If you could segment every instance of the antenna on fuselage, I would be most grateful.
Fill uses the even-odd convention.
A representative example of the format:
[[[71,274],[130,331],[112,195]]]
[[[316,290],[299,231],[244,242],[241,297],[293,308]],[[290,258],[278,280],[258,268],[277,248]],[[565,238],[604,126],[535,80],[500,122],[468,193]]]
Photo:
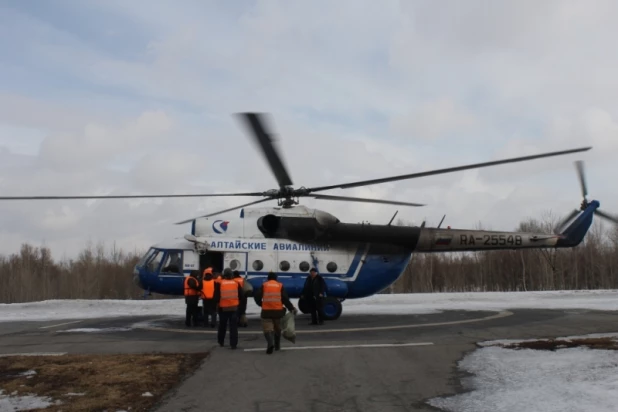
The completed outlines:
[[[439,229],[441,226],[446,216],[446,214],[445,214],[440,222],[437,227]]]
[[[394,214],[390,221],[389,222],[387,226],[391,226],[392,223],[394,219],[398,213],[398,209]]]

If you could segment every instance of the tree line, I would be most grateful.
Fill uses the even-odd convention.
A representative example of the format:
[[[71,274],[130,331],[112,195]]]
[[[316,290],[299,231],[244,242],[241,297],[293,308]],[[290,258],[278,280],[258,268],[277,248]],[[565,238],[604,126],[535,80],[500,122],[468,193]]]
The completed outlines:
[[[576,290],[581,289],[618,289],[618,231],[615,227],[605,226],[596,221],[583,242],[578,247],[570,249],[518,250],[453,253],[415,253],[408,267],[400,279],[382,293],[421,293],[444,292],[498,291]],[[95,246],[90,244],[74,259],[54,260],[49,248],[23,244],[19,252],[6,256],[0,254],[0,303],[30,302],[52,299],[139,299],[145,293],[133,283],[133,269],[146,251],[125,252],[112,245],[109,249],[100,243]],[[529,219],[521,223],[515,230],[525,232],[551,233],[557,222],[549,213],[543,220]],[[167,296],[152,295],[158,299]]]

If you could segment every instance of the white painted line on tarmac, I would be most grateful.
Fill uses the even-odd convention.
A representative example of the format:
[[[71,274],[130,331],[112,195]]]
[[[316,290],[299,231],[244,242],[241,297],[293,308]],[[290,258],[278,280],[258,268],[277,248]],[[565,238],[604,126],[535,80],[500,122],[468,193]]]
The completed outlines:
[[[32,352],[30,353],[18,353],[0,354],[0,357],[4,357],[23,356],[62,356],[67,354],[67,352]]]
[[[376,348],[399,347],[424,346],[433,345],[433,342],[416,342],[412,343],[392,344],[369,344],[347,345],[335,345],[313,346],[300,346],[282,347],[281,350],[300,350],[323,349],[336,349],[359,348]],[[244,349],[245,352],[261,351],[265,351],[265,347],[260,348],[254,348]]]
[[[504,311],[482,318],[477,318],[461,320],[430,323],[421,323],[398,325],[370,327],[323,329],[316,327],[316,329],[296,330],[296,335],[305,334],[332,333],[366,332],[372,331],[396,330],[418,328],[442,326],[465,324],[492,320],[514,315],[509,311]],[[155,326],[144,325],[141,323],[131,326],[137,329],[195,334],[217,334],[217,329],[212,329],[201,327],[187,328],[189,329],[170,328]],[[239,327],[238,332],[239,335],[262,335],[263,331],[261,329],[253,331],[246,331]],[[168,316],[148,322],[150,324],[164,320],[168,320]],[[250,322],[256,321],[260,320],[249,319]]]
[[[70,324],[79,323],[77,322],[82,322],[82,320],[78,320],[78,321],[65,322],[65,323],[58,324],[41,327],[38,329],[45,329],[50,328],[67,325]]]

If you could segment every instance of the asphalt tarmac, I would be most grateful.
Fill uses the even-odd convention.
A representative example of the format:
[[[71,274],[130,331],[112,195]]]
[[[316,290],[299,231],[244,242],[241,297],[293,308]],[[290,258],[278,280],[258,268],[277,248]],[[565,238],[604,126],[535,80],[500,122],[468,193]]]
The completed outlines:
[[[41,352],[46,353],[123,353],[212,351],[201,368],[165,397],[157,411],[197,411],[201,410],[266,412],[333,411],[364,412],[437,411],[424,402],[430,398],[455,394],[462,391],[456,362],[476,348],[476,342],[487,340],[542,338],[617,331],[618,313],[581,310],[515,310],[502,312],[449,311],[437,314],[361,316],[344,314],[339,320],[319,326],[309,326],[307,315],[297,317],[297,339],[295,345],[282,339],[282,350],[271,355],[265,354],[265,340],[259,328],[259,319],[251,317],[249,327],[240,329],[239,349],[229,350],[229,334],[224,348],[217,346],[215,328],[188,328],[184,326],[184,316],[162,318],[155,317],[0,323],[0,354]]]

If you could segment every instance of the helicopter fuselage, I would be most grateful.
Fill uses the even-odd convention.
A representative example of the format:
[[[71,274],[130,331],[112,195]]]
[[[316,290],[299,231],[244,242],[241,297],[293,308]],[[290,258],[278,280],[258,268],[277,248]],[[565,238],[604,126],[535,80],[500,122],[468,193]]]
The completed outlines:
[[[191,233],[184,238],[153,245],[134,269],[134,280],[138,286],[152,293],[183,296],[183,279],[194,270],[202,271],[211,266],[217,273],[226,268],[238,271],[254,288],[260,287],[271,271],[275,272],[291,298],[301,297],[306,279],[311,268],[315,267],[325,280],[327,287],[325,311],[327,318],[336,319],[341,313],[341,302],[345,299],[364,298],[383,291],[399,278],[409,265],[413,252],[445,252],[539,248],[574,247],[582,241],[592,222],[592,216],[600,204],[593,200],[561,234],[544,234],[381,225],[343,223],[327,212],[300,206],[285,208],[242,209],[239,218],[227,220],[202,218],[193,221]]]

